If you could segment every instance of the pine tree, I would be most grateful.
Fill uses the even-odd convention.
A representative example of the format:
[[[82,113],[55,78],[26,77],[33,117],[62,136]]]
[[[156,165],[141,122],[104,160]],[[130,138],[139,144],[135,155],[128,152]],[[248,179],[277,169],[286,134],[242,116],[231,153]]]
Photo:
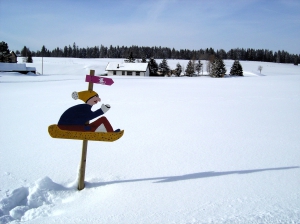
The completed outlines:
[[[151,58],[148,63],[149,68],[150,72],[150,76],[154,76],[157,75],[158,67],[158,65],[155,59],[153,58]]]
[[[210,76],[213,77],[217,78],[224,77],[224,76],[226,72],[225,64],[224,63],[222,59],[216,58],[215,59],[212,63],[211,66]]]
[[[164,57],[161,63],[160,63],[158,68],[159,68],[160,71],[164,76],[168,74],[170,70],[170,69],[168,65],[167,61]]]
[[[68,56],[66,57],[72,57],[72,48],[69,44],[68,49]]]
[[[237,60],[235,60],[232,66],[230,71],[230,75],[235,76],[243,76],[243,69],[239,61]]]
[[[107,57],[107,47],[105,47],[102,45],[101,44],[99,55],[100,58],[104,58]]]
[[[195,70],[196,70],[198,74],[198,76],[201,70],[203,65],[199,59],[197,63],[196,62]]]
[[[9,56],[10,52],[8,46],[6,42],[2,41],[1,43],[0,41],[0,62],[11,62],[11,58]]]
[[[76,44],[74,41],[73,45],[72,56],[74,58],[76,57],[76,53],[77,47],[76,49]]]
[[[278,51],[276,59],[276,63],[281,63],[281,53],[282,52]]]
[[[44,57],[50,57],[50,53],[48,49],[47,51],[47,49],[43,44],[41,51],[41,56]]]
[[[194,66],[191,60],[190,60],[187,65],[185,72],[188,76],[192,76],[190,75],[194,74],[195,70],[194,72]]]
[[[28,49],[25,45],[21,51],[21,56],[23,57],[27,57],[28,53]]]
[[[297,65],[298,67],[298,59],[299,61],[297,54],[295,57],[294,55],[294,60],[293,61],[294,65]]]
[[[27,63],[33,63],[32,54],[28,49],[28,56],[26,62]]]
[[[175,69],[177,77],[178,75],[179,77],[182,71],[182,67],[179,62],[178,62],[176,66],[176,69]]]
[[[23,58],[23,62],[29,63],[33,63],[32,54],[32,53],[29,48],[28,49],[25,45],[21,51],[21,55]]]
[[[127,58],[128,59],[123,60],[127,63],[135,63],[135,59],[136,60],[133,56],[133,54],[131,51],[129,55]]]

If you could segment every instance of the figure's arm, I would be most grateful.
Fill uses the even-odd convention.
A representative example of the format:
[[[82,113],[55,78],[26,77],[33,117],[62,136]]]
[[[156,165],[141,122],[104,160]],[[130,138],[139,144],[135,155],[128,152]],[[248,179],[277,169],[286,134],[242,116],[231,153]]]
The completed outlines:
[[[91,120],[97,117],[102,115],[107,112],[110,108],[110,105],[109,104],[103,105],[105,104],[102,104],[100,109],[99,109],[95,111],[91,111],[90,113],[89,120]]]

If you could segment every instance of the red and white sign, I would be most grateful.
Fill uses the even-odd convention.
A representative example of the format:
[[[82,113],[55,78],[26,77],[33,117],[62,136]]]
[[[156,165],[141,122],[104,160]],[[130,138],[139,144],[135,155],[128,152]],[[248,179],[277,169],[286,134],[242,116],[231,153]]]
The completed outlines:
[[[84,81],[89,82],[91,82],[96,84],[109,85],[109,86],[113,84],[114,82],[111,78],[107,78],[96,76],[94,76],[86,75],[86,80]]]

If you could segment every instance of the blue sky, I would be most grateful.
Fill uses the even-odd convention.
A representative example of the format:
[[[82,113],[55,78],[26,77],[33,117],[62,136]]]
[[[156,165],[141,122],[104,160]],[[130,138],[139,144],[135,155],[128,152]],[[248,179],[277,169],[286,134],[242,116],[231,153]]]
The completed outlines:
[[[194,50],[209,48],[229,50],[235,48],[269,49],[274,51],[283,50],[293,54],[300,54],[300,0],[294,0],[106,0],[0,0],[0,41],[5,41],[11,50],[20,50],[25,46],[35,51],[40,49],[44,45],[51,50],[57,47],[61,48],[76,43],[79,47],[108,46],[129,46],[134,45],[151,47],[155,46]]]

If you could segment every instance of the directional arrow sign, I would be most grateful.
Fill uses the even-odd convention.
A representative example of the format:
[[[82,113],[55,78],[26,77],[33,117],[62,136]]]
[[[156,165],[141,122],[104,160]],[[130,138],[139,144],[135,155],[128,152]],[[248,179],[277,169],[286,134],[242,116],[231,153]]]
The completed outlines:
[[[91,82],[96,84],[109,85],[109,86],[113,84],[114,82],[111,78],[107,78],[95,76],[86,75],[86,80],[84,81],[89,82]]]

